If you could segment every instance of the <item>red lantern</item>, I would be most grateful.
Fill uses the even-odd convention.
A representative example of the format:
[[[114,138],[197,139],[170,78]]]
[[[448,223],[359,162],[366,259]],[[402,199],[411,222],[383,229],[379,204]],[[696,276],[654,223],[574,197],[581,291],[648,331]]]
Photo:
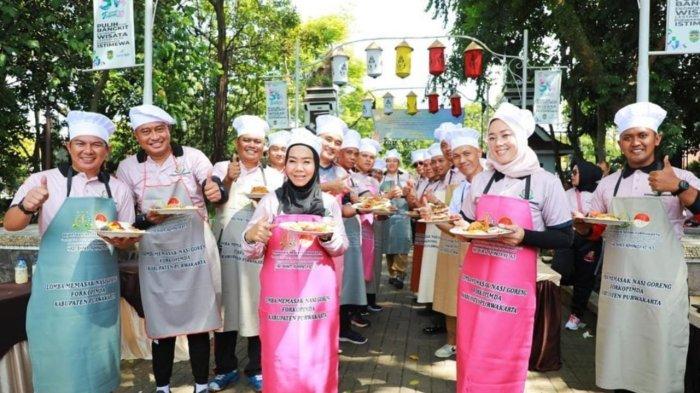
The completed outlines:
[[[451,113],[454,117],[458,117],[462,115],[461,99],[460,95],[459,95],[455,93],[450,98],[451,109]]]
[[[435,92],[433,92],[427,95],[428,99],[428,109],[429,113],[433,113],[433,114],[438,112],[439,108],[438,98],[439,98],[438,94]]]
[[[444,53],[445,47],[438,39],[428,47],[429,53],[429,70],[430,74],[437,76],[441,74],[445,71],[445,60]]]
[[[483,57],[483,48],[473,41],[466,49],[464,53],[464,71],[465,77],[475,79],[482,75]]]

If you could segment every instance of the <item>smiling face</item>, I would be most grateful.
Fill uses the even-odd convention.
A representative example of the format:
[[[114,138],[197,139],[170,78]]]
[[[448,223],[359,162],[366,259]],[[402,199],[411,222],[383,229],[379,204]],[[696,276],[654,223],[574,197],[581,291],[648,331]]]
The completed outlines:
[[[307,185],[312,178],[316,170],[312,150],[308,146],[302,145],[295,145],[289,150],[285,167],[285,174],[294,186],[301,187]]]
[[[518,151],[516,137],[514,131],[509,128],[507,124],[499,119],[496,119],[490,123],[487,135],[487,143],[490,158],[502,165],[508,164],[516,158]]]
[[[368,152],[360,152],[358,162],[357,160],[356,166],[360,172],[367,174],[371,171],[377,157]]]
[[[358,160],[359,154],[359,150],[356,148],[346,148],[340,150],[337,161],[340,166],[347,170],[350,170],[354,168]]]
[[[472,179],[473,176],[481,170],[480,160],[481,154],[481,150],[471,146],[458,146],[452,152],[452,159],[453,163],[462,174],[468,179]]]
[[[660,145],[661,137],[657,133],[652,130],[647,128],[638,127],[626,130],[621,134],[618,142],[619,146],[627,161],[628,165],[632,168],[644,167],[653,163],[655,159],[654,155],[656,147]]]
[[[578,186],[580,182],[580,178],[579,169],[577,165],[573,165],[575,166],[572,168],[571,177],[571,183],[573,187],[578,187]]]
[[[286,152],[286,146],[271,145],[268,151],[269,161],[270,165],[276,168],[284,168],[284,163]]]
[[[424,177],[424,165],[423,161],[418,161],[414,163],[413,166],[416,171],[417,175],[420,177]]]
[[[446,157],[451,164],[452,151],[451,153],[451,150],[450,145],[446,140],[442,140],[440,143],[440,147],[444,157]]]
[[[450,169],[451,163],[447,160],[446,160],[444,156],[436,156],[431,158],[431,167],[435,177],[441,178],[445,176]]]
[[[242,162],[249,166],[255,166],[259,164],[263,154],[264,146],[264,141],[263,139],[244,134],[240,136],[236,139],[236,146],[239,157]]]
[[[164,122],[150,122],[141,125],[133,132],[140,146],[150,157],[155,158],[166,156],[171,153],[170,136],[170,128],[168,124]]]
[[[393,174],[397,172],[399,168],[399,159],[397,158],[386,158],[387,172]]]
[[[423,175],[425,178],[432,179],[436,177],[432,167],[432,160],[428,159],[423,161],[422,160],[423,166]]]
[[[101,168],[109,152],[109,148],[106,142],[99,137],[84,135],[75,137],[66,144],[71,159],[72,165],[77,171],[83,172],[90,176],[95,176]]]
[[[320,162],[322,166],[326,167],[330,165],[336,158],[340,150],[342,143],[342,138],[329,134],[321,134],[320,137],[322,141],[322,150],[320,156]]]

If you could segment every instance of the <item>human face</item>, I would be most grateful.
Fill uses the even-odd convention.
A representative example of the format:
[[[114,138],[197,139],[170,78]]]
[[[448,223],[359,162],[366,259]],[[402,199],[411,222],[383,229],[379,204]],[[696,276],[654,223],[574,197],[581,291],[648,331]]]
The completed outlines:
[[[270,165],[276,168],[283,168],[285,164],[284,163],[285,156],[286,152],[286,146],[281,146],[273,145],[269,147],[268,153]]]
[[[444,177],[450,168],[450,163],[442,156],[431,157],[431,167],[433,171],[435,177],[440,177],[440,178]]]
[[[247,135],[241,135],[236,140],[236,144],[238,155],[242,162],[250,166],[255,166],[259,164],[263,154],[264,146],[264,142],[262,138],[258,138]]]
[[[423,176],[426,178],[431,179],[435,177],[434,171],[433,171],[430,158],[427,160],[422,161],[423,167]]]
[[[471,179],[477,173],[481,170],[480,160],[481,154],[481,150],[471,146],[460,146],[452,150],[452,162],[457,168],[467,179]]]
[[[660,144],[661,138],[656,132],[647,128],[637,127],[626,130],[621,134],[618,142],[619,146],[627,161],[628,165],[632,168],[644,167],[653,163],[655,159],[654,155],[656,147]]]
[[[72,166],[78,171],[83,172],[87,175],[94,176],[99,172],[109,152],[109,147],[105,141],[98,137],[84,135],[73,138],[66,146],[71,158]]]
[[[577,165],[574,165],[573,169],[572,167],[571,178],[571,182],[572,186],[576,187],[578,186],[580,182],[580,178],[579,169]]]
[[[140,146],[147,154],[149,156],[157,158],[165,156],[171,153],[170,136],[170,128],[168,124],[164,122],[150,122],[140,125],[134,132],[135,136]]]
[[[381,182],[383,178],[383,173],[382,171],[377,169],[373,169],[372,172],[372,177],[374,177],[377,181]]]
[[[392,174],[397,172],[399,168],[399,159],[395,158],[387,158],[386,161],[387,168],[387,172],[392,173]]]
[[[516,137],[514,131],[510,129],[506,123],[499,119],[495,119],[489,126],[487,137],[487,142],[490,158],[502,165],[508,164],[516,158],[518,151]]]
[[[311,148],[303,145],[295,145],[290,149],[285,166],[285,173],[287,177],[295,186],[300,187],[307,185],[312,178],[315,172],[315,165]]]
[[[330,165],[336,158],[340,150],[342,143],[342,138],[339,138],[330,134],[324,134],[320,135],[322,142],[322,149],[320,157],[321,164],[324,166]]]
[[[451,154],[451,149],[449,144],[446,140],[442,140],[440,143],[440,147],[444,157],[446,157],[451,163],[452,152]]]
[[[414,167],[419,177],[423,177],[424,175],[424,163],[421,161],[416,161],[418,162],[414,163]]]
[[[370,173],[374,164],[376,160],[376,156],[375,156],[370,153],[366,152],[362,152],[359,154],[359,158],[356,165],[360,172],[365,173]]]
[[[338,158],[338,164],[345,169],[349,170],[354,168],[358,160],[359,154],[359,150],[356,148],[347,148],[345,149],[341,149]]]

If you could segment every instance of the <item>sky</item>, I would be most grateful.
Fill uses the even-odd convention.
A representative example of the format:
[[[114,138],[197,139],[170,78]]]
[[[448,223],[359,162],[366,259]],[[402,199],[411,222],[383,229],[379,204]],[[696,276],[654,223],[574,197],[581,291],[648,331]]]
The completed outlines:
[[[449,35],[449,27],[443,26],[442,18],[432,19],[432,11],[426,12],[427,0],[292,0],[293,3],[304,21],[332,14],[343,14],[349,16],[349,33],[347,41],[369,38],[384,37],[404,37],[413,48],[411,75],[403,79],[394,74],[395,47],[402,39],[382,40],[376,43],[383,48],[383,74],[375,79],[365,76],[364,81],[365,90],[373,91],[374,96],[378,98],[382,96],[388,91],[394,95],[395,106],[404,106],[407,94],[412,90],[418,95],[418,109],[427,108],[427,100],[424,100],[424,90],[431,77],[428,71],[428,47],[435,39],[411,39],[407,37],[417,37]],[[344,49],[360,59],[366,59],[365,49],[372,41],[356,43]],[[458,88],[460,92],[473,99],[475,95],[475,84],[469,83]],[[446,45],[446,57],[451,54],[449,39],[440,38],[441,42]],[[437,91],[442,95],[441,101],[449,102],[446,96],[449,93]],[[468,101],[463,97],[462,104]]]

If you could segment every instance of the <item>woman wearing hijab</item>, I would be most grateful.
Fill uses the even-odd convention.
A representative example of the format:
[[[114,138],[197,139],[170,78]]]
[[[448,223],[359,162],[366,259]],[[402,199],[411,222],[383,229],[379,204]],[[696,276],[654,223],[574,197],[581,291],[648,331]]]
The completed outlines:
[[[263,376],[266,386],[273,386],[275,392],[319,392],[337,392],[338,378],[338,338],[339,332],[338,303],[338,287],[333,258],[343,255],[348,245],[340,208],[336,198],[321,191],[319,179],[319,156],[322,142],[306,129],[294,129],[286,152],[285,171],[287,179],[281,187],[261,200],[243,234],[242,250],[248,258],[265,257],[260,277],[261,288],[259,312],[260,318],[260,335],[262,347]],[[288,222],[321,222],[328,222],[332,227],[332,233],[323,236],[305,235],[286,230],[281,224]]]
[[[595,273],[601,253],[601,243],[590,241],[574,233],[574,241],[571,248],[556,250],[553,268],[562,274],[562,285],[573,285],[573,294],[571,308],[571,313],[564,327],[569,330],[577,330],[587,325],[581,322],[589,299],[595,283]],[[571,212],[580,212],[585,215],[589,213],[594,191],[603,174],[601,168],[585,160],[580,160],[572,162],[571,179],[572,188],[566,191]]]
[[[572,243],[571,214],[561,206],[567,206],[567,198],[560,181],[556,176],[543,170],[534,151],[527,144],[527,139],[535,131],[535,123],[531,112],[504,102],[498,109],[490,121],[487,136],[487,169],[474,177],[463,207],[466,221],[478,220],[491,226],[497,225],[510,232],[492,240],[472,240],[460,274],[458,306],[457,353],[457,392],[523,392],[526,378],[534,323],[537,248],[566,248]]]

